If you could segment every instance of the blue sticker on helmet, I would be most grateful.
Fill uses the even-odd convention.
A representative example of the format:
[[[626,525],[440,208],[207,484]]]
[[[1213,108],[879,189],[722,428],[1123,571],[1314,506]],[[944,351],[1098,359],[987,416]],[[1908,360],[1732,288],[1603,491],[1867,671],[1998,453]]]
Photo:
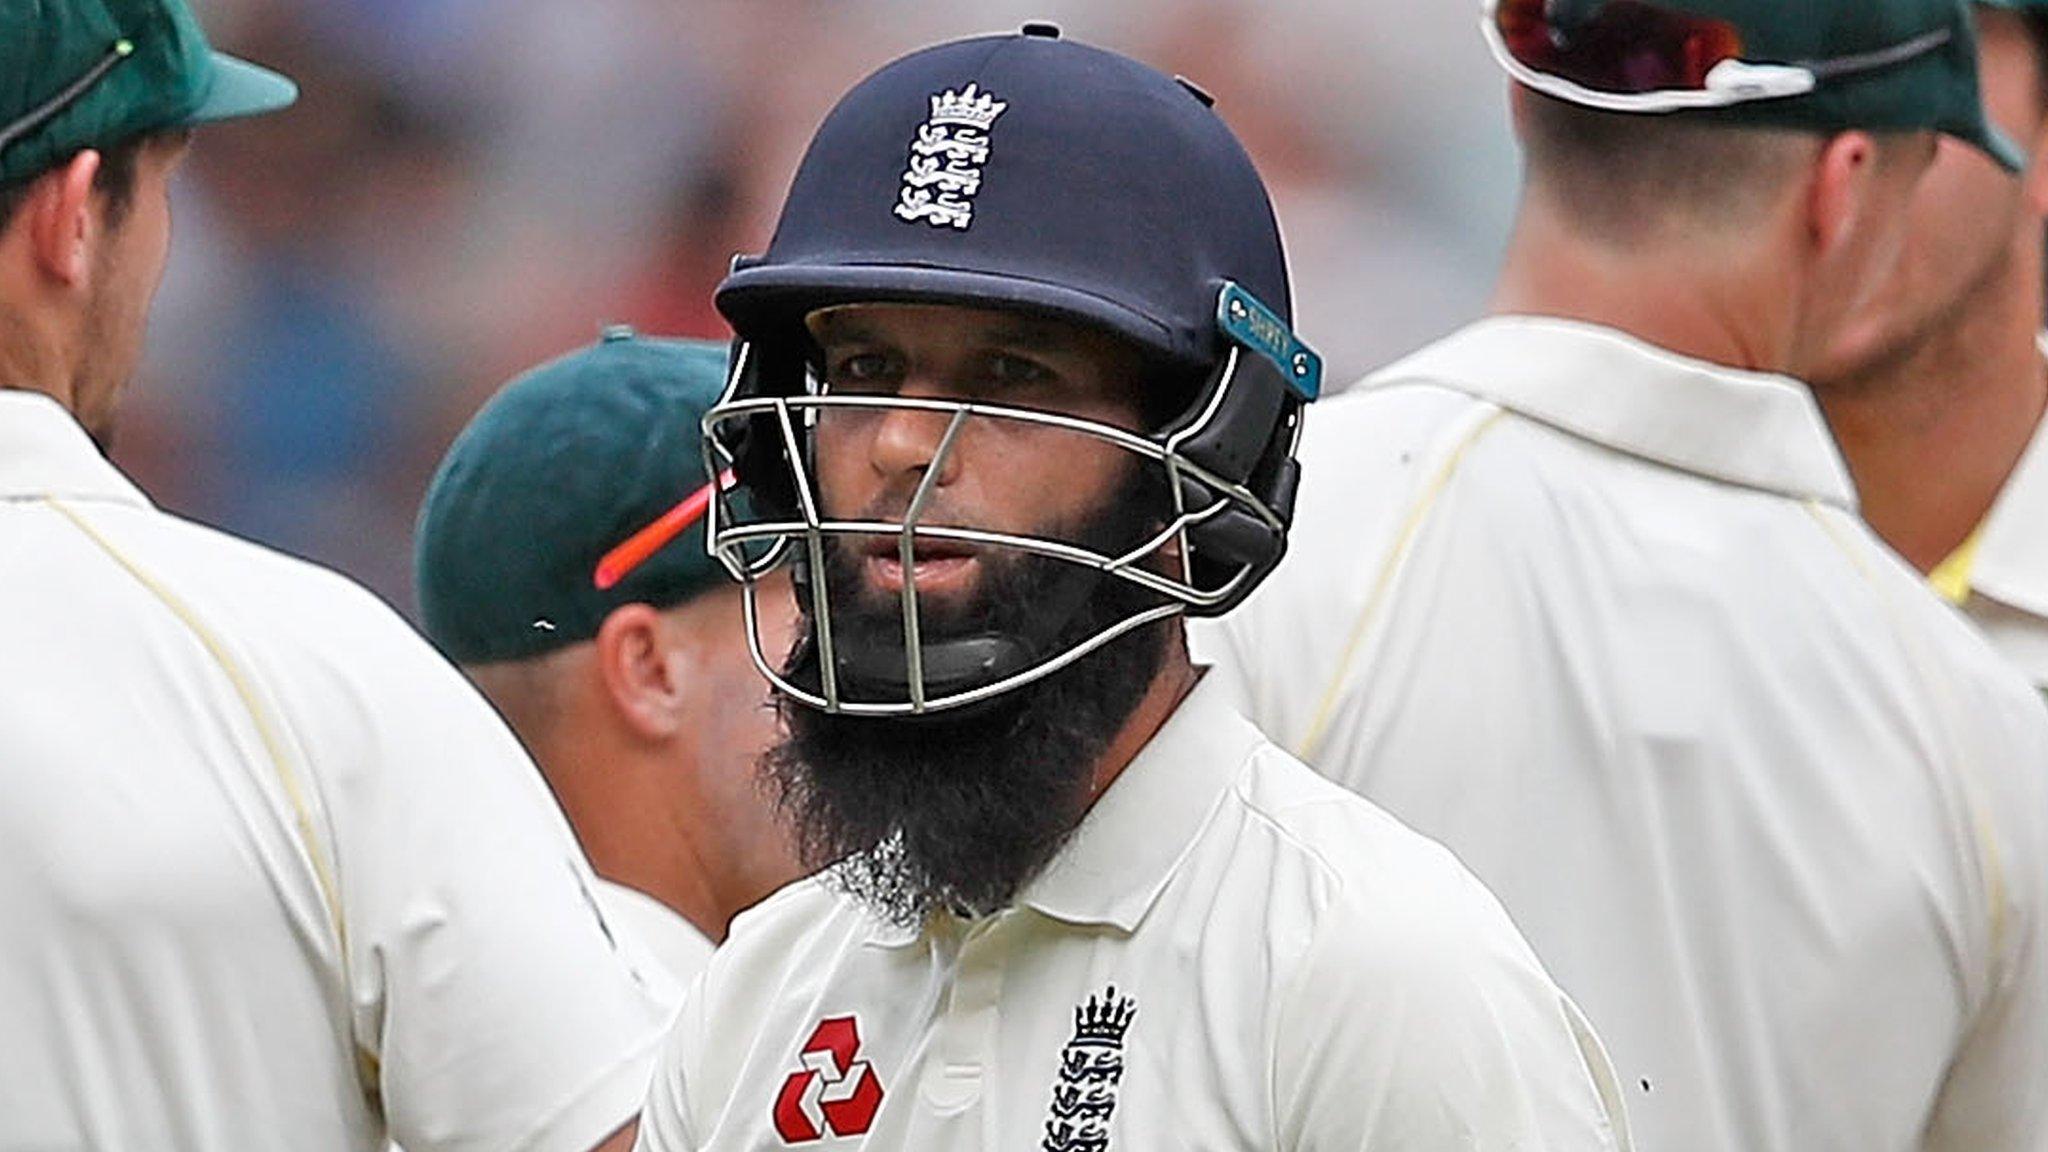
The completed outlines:
[[[1269,360],[1304,400],[1313,401],[1319,396],[1323,371],[1323,359],[1297,337],[1285,321],[1235,282],[1226,281],[1218,295],[1217,323],[1220,330],[1232,340]]]

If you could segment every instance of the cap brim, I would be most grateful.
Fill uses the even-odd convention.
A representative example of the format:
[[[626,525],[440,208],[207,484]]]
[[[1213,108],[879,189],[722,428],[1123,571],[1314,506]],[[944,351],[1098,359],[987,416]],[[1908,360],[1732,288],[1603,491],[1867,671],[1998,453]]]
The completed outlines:
[[[295,103],[300,93],[297,84],[282,74],[226,54],[215,52],[213,56],[214,70],[213,82],[205,99],[197,110],[184,120],[185,124],[199,124],[244,118],[279,111]]]
[[[1958,139],[1979,149],[2004,168],[2013,173],[2024,172],[2028,165],[2028,157],[2008,136],[1995,126],[1986,121],[1954,134]]]

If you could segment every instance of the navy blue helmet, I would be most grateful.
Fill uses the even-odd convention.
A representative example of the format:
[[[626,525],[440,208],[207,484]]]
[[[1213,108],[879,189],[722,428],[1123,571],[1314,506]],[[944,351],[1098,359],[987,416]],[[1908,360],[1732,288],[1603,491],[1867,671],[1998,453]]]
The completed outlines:
[[[1270,199],[1250,158],[1200,90],[1124,56],[1061,39],[1050,26],[1030,25],[1022,33],[945,43],[894,61],[852,89],[823,122],[802,162],[766,253],[739,259],[715,299],[739,338],[727,397],[706,419],[708,453],[737,479],[716,505],[711,548],[743,582],[791,560],[810,625],[815,668],[790,672],[755,653],[780,689],[819,708],[877,714],[917,714],[976,702],[1041,677],[1151,620],[1178,613],[1218,615],[1239,603],[1282,557],[1298,474],[1294,454],[1302,405],[1320,389],[1321,360],[1295,336],[1285,255]],[[822,568],[821,540],[836,533],[875,532],[822,518],[810,486],[807,428],[827,398],[805,318],[832,306],[886,302],[955,304],[1057,317],[1118,336],[1148,359],[1143,408],[1169,414],[1140,436],[1102,427],[1101,436],[1137,453],[1170,477],[1158,543],[1172,563],[1132,564],[1130,555],[1085,558],[1035,539],[901,522],[904,539],[933,536],[1050,555],[1088,570],[1090,578],[1122,578],[1158,591],[1160,607],[1079,643],[1050,644],[1063,620],[1047,620],[1042,636],[997,635],[920,646],[913,619],[889,668],[832,649],[830,605],[810,577]],[[1032,419],[1030,412],[961,404],[978,416]]]

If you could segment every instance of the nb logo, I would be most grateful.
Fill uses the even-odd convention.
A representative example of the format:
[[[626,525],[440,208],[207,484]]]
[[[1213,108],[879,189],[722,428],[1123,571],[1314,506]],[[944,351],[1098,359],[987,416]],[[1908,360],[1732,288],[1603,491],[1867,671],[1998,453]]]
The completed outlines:
[[[843,1137],[863,1135],[868,1131],[883,1099],[883,1089],[869,1062],[857,1060],[861,1041],[855,1016],[825,1018],[818,1024],[798,1054],[803,1069],[787,1077],[774,1103],[773,1118],[776,1130],[786,1144],[810,1143],[830,1136]]]

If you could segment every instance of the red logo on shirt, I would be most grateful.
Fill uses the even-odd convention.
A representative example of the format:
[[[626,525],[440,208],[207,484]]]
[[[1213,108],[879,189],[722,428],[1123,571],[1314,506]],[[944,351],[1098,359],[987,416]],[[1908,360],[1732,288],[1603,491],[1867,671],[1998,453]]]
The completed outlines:
[[[773,1107],[773,1119],[777,1132],[787,1144],[801,1144],[821,1140],[828,1133],[836,1137],[864,1135],[869,1129],[885,1093],[869,1062],[856,1060],[861,1045],[856,1017],[850,1015],[822,1019],[805,1043],[799,1057],[803,1070],[794,1073],[784,1082]]]

